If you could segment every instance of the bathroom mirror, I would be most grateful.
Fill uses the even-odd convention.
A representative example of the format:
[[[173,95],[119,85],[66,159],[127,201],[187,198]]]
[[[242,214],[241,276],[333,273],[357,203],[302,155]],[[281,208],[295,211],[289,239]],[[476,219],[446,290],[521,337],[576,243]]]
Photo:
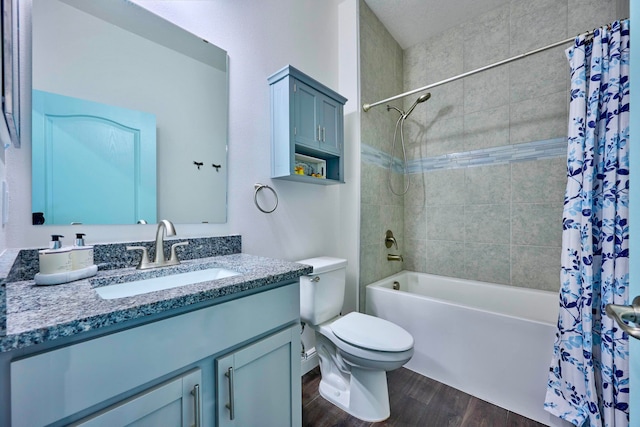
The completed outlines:
[[[20,138],[19,133],[20,127],[19,118],[20,104],[19,89],[20,83],[18,69],[19,47],[17,42],[19,29],[16,10],[17,5],[15,0],[3,0],[2,4],[2,28],[3,42],[1,46],[0,65],[3,75],[1,88],[2,90],[2,115],[0,118],[0,140],[4,146],[12,144],[16,147],[20,147]]]
[[[19,0],[31,4],[32,87],[34,96],[32,115],[32,193],[33,223],[56,224],[114,224],[144,222],[151,223],[166,217],[175,223],[226,223],[228,100],[228,58],[226,52],[128,0]],[[153,132],[131,131],[130,145],[124,151],[118,143],[127,144],[109,128],[95,135],[85,124],[96,120],[94,116],[78,109],[82,103],[148,115],[155,120]],[[42,93],[50,94],[56,99],[73,100],[74,108],[68,108],[66,100],[45,111],[36,111],[36,101]],[[73,132],[60,123],[79,116],[85,118],[80,133],[72,124]],[[115,123],[118,129],[131,130],[127,118],[122,122],[101,118],[104,123]],[[142,167],[137,156],[143,151],[149,154]],[[93,218],[88,206],[102,214]],[[73,142],[67,145],[65,135],[72,135]],[[145,191],[155,196],[138,198]],[[155,144],[154,150],[148,150],[149,144]],[[112,166],[111,158],[119,159]]]

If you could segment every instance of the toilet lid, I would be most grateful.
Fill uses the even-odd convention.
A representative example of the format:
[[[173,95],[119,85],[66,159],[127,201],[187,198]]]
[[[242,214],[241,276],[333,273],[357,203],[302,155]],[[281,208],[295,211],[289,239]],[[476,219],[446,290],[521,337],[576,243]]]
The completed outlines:
[[[356,312],[352,312],[331,323],[331,329],[336,336],[347,343],[364,348],[380,351],[397,352],[406,351],[413,347],[414,341],[412,336],[406,331],[397,325],[386,320],[372,316]]]

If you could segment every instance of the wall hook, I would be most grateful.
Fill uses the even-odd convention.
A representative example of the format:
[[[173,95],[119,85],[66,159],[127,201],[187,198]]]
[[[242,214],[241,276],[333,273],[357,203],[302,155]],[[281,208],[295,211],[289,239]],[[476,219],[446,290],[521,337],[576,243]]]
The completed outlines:
[[[213,166],[216,170],[216,172],[219,172],[219,168],[221,167],[221,164],[215,165],[217,164],[212,164],[212,168]]]
[[[193,164],[197,166],[198,170],[200,170],[200,167],[204,165],[203,164],[205,163],[201,162],[194,161]]]

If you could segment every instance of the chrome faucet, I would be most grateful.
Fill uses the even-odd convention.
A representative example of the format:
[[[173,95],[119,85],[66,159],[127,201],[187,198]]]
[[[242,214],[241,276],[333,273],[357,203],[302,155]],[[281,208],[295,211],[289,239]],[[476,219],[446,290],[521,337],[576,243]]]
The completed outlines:
[[[146,247],[140,246],[127,246],[126,250],[142,250],[142,255],[141,260],[136,269],[147,269],[180,264],[176,251],[176,247],[188,245],[188,242],[181,242],[173,244],[171,247],[169,260],[166,260],[164,249],[164,235],[171,236],[176,236],[175,226],[168,220],[161,220],[158,224],[155,243],[155,258],[153,262],[149,262],[148,250]]]

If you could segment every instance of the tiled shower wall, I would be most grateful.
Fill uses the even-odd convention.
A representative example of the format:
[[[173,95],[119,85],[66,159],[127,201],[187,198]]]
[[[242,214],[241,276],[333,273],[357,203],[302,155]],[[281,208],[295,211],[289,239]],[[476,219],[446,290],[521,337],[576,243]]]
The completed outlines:
[[[386,169],[375,164],[363,162],[361,166],[361,206],[360,277],[360,309],[364,311],[365,285],[404,269],[401,262],[386,260],[387,253],[407,255],[404,245],[404,197],[394,195],[389,189]],[[365,3],[360,0],[360,41],[361,97],[364,102],[371,102],[390,97],[403,91],[403,52],[401,48]],[[361,127],[362,143],[370,146],[373,150],[387,153],[391,152],[391,141],[397,116],[386,111],[383,105],[361,115]],[[384,244],[385,231],[389,229],[394,233],[399,245],[399,250],[388,250]],[[393,188],[399,194],[403,184],[401,175],[394,173],[392,177]]]
[[[562,207],[565,182],[565,158],[562,154],[549,158],[532,153],[527,160],[514,162],[490,161],[481,166],[460,167],[452,161],[447,168],[447,154],[485,154],[500,146],[508,151],[530,146],[544,146],[567,136],[569,69],[564,53],[568,44],[432,89],[432,98],[416,108],[404,127],[409,160],[414,166],[427,163],[436,158],[444,161],[445,166],[437,170],[412,168],[410,190],[405,197],[391,196],[386,188],[386,169],[362,156],[361,308],[365,285],[402,269],[554,291],[559,288]],[[366,5],[362,1],[360,30],[362,98],[364,102],[372,102],[487,65],[578,34],[618,19],[615,2],[598,0],[513,0],[506,4],[450,29],[424,42],[402,51]],[[390,154],[396,115],[381,106],[362,114],[362,149]],[[388,251],[383,244],[384,230],[389,227],[397,228],[399,251],[405,258],[402,266],[385,261]],[[418,94],[404,99],[404,109],[412,104]],[[402,189],[401,175],[396,175],[396,188]],[[402,75],[401,90],[397,90],[399,71]],[[401,158],[402,154],[397,148],[392,157]]]

